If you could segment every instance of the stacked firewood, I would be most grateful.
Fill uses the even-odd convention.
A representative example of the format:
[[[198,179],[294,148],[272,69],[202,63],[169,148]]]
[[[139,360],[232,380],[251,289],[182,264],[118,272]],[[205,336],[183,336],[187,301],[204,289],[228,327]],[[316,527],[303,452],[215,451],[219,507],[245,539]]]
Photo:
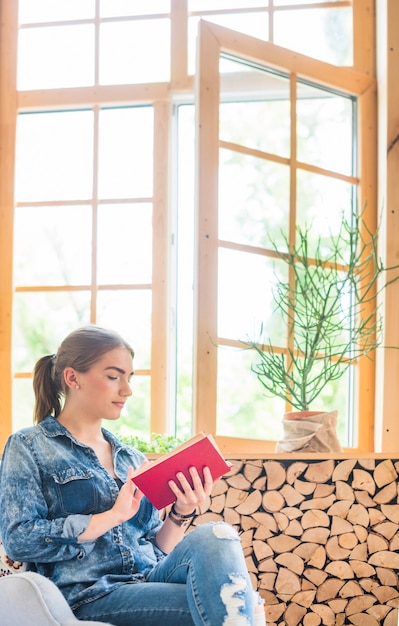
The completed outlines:
[[[235,526],[239,532],[253,584],[265,600],[267,625],[308,626],[353,624],[357,626],[397,626],[399,601],[399,478],[399,461],[385,458],[354,459],[343,458],[313,459],[233,460],[232,471],[216,483],[211,498],[202,508],[193,524],[223,520]]]

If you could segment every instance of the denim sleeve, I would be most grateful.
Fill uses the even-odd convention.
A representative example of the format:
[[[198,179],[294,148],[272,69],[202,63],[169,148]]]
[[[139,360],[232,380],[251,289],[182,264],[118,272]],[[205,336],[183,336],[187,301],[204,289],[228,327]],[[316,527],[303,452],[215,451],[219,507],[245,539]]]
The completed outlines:
[[[152,543],[154,551],[158,561],[165,557],[167,553],[160,549],[156,542],[156,537],[157,533],[163,524],[163,521],[160,519],[158,510],[153,507],[153,513],[151,519],[150,529],[145,537]]]
[[[48,508],[43,494],[38,463],[23,436],[12,435],[6,445],[0,466],[0,535],[9,557],[19,561],[48,563],[82,557],[94,548],[95,542],[78,542],[77,537],[87,528],[92,515],[71,515],[51,520],[47,519]]]

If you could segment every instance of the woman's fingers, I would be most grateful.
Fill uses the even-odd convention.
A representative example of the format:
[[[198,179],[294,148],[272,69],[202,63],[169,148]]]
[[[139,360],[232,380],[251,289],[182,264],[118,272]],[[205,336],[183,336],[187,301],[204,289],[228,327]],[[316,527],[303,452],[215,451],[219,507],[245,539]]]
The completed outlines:
[[[211,493],[213,485],[213,481],[209,467],[204,467],[202,479],[195,467],[191,467],[189,470],[192,481],[192,486],[190,482],[182,472],[177,473],[176,477],[180,484],[180,489],[176,481],[170,481],[169,484],[171,489],[181,503],[190,504],[188,503],[195,504],[202,502]]]
[[[134,468],[130,465],[128,469],[127,479],[125,484],[122,488],[122,490],[126,490],[130,497],[132,497],[134,501],[137,508],[144,494],[134,483]]]
[[[207,496],[209,496],[210,495],[214,484],[211,472],[209,468],[210,467],[205,467],[203,471],[204,477],[204,490]]]

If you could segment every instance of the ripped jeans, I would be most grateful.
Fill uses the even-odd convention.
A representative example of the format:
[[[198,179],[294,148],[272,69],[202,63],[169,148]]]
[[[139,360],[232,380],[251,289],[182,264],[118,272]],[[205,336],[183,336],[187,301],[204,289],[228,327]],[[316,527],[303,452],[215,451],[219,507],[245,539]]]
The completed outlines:
[[[117,626],[189,626],[250,626],[265,623],[262,609],[262,622],[254,621],[256,595],[253,591],[238,535],[233,527],[223,522],[200,525],[184,538],[167,557],[158,563],[148,576],[146,583],[125,583],[107,595],[78,608],[75,614],[79,619],[105,621]]]

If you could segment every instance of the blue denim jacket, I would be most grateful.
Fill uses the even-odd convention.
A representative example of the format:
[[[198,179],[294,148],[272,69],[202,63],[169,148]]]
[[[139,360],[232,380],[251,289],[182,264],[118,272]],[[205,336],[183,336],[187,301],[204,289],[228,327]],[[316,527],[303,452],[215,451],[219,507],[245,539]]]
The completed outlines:
[[[109,510],[115,501],[119,492],[118,485],[101,464],[93,450],[77,440],[54,418],[49,416],[38,425],[18,431],[8,439],[0,466],[0,534],[6,550],[12,559],[28,562],[30,568],[50,578],[61,590],[73,609],[105,594],[126,581],[141,581],[165,555],[155,544],[154,536],[162,524],[158,512],[147,499],[143,498],[138,512],[132,519],[115,527],[93,542],[78,542],[77,537],[87,528],[91,515]],[[138,468],[146,457],[139,452],[122,444],[109,431],[103,430],[104,435],[111,444],[116,475],[122,480],[126,481],[128,465]]]

